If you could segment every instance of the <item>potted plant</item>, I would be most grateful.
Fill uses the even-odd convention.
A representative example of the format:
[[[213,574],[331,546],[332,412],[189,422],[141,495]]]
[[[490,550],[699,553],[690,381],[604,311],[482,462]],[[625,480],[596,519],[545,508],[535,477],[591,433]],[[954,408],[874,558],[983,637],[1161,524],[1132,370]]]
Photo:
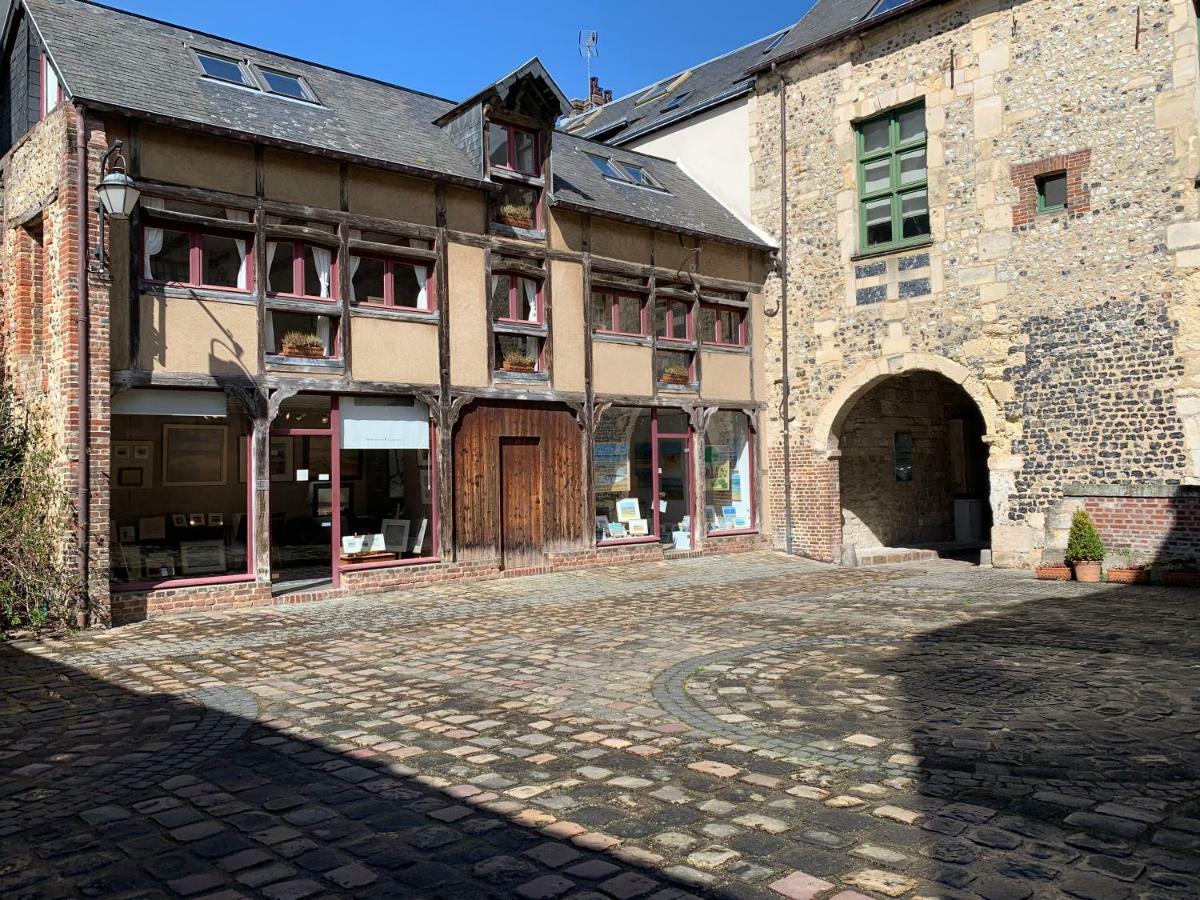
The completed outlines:
[[[289,357],[322,358],[326,356],[324,343],[318,335],[299,331],[293,331],[285,334],[281,343],[282,354]]]
[[[687,385],[691,383],[691,374],[687,366],[677,364],[668,366],[664,369],[659,378],[660,381],[667,384],[680,385]]]
[[[1046,562],[1035,567],[1035,572],[1036,578],[1040,580],[1063,581],[1070,581],[1072,578],[1072,572],[1069,566],[1064,562]]]
[[[533,211],[528,205],[510,201],[499,204],[497,211],[497,221],[504,225],[527,230],[533,228]]]
[[[1163,571],[1163,584],[1170,586],[1177,586],[1200,587],[1200,570],[1194,560],[1176,559],[1168,563],[1168,567]]]
[[[1150,570],[1146,566],[1130,562],[1128,554],[1124,554],[1122,565],[1110,565],[1108,571],[1104,572],[1104,580],[1114,584],[1150,584]]]
[[[536,358],[518,350],[510,350],[504,354],[502,365],[503,370],[511,372],[531,373],[535,371],[537,362]]]
[[[1101,564],[1104,557],[1104,548],[1099,534],[1087,512],[1081,509],[1074,513],[1072,520],[1065,557],[1067,562],[1073,565],[1076,579],[1084,583],[1099,583],[1101,575]]]

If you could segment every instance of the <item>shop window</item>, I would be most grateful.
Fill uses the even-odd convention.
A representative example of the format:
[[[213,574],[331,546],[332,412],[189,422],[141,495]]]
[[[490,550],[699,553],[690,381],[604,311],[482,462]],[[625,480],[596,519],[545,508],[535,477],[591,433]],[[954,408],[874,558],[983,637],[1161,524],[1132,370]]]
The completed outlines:
[[[1058,172],[1041,176],[1036,179],[1036,183],[1038,203],[1038,212],[1043,213],[1058,212],[1067,208],[1068,181],[1066,172]]]
[[[705,433],[704,466],[705,513],[709,533],[750,530],[755,526],[753,502],[753,468],[751,432],[747,416],[742,412],[721,410],[712,415]]]
[[[604,412],[596,429],[594,448],[594,482],[596,499],[595,522],[597,542],[607,542],[634,539],[654,540],[658,537],[654,527],[656,493],[653,460],[652,425],[653,411],[649,409],[614,407]]]
[[[889,249],[928,241],[931,233],[927,189],[927,138],[924,106],[920,104],[898,109],[859,123],[856,128],[860,213],[860,249],[865,252]]]
[[[303,359],[340,359],[339,317],[275,310],[268,312],[269,329],[267,337],[268,353],[283,357]]]
[[[217,580],[250,577],[252,548],[249,496],[252,480],[247,462],[250,425],[234,402],[219,394],[155,391],[131,391],[113,408],[135,410],[112,415],[111,508],[112,533],[111,578],[116,586],[157,584],[178,579]],[[178,412],[200,412],[204,415],[182,415]]]
[[[340,477],[344,498],[342,514],[342,561],[344,566],[366,565],[371,566],[435,558],[437,552],[434,514],[436,487],[428,406],[409,400],[342,397],[340,404],[341,434]]]
[[[647,303],[645,296],[606,290],[592,292],[591,300],[592,308],[592,329],[594,333],[605,333],[634,336],[645,336],[648,332],[648,326],[646,309]]]
[[[491,121],[488,125],[489,162],[493,168],[505,168],[524,175],[535,177],[539,175],[538,140],[536,133],[512,125]]]
[[[699,334],[700,340],[707,344],[731,347],[745,347],[745,312],[744,308],[705,303],[701,305]]]
[[[431,265],[399,259],[358,256],[350,256],[352,302],[370,306],[379,306],[428,312],[433,309],[433,270]]]
[[[299,242],[269,241],[266,246],[267,260],[267,289],[269,293],[311,299],[334,299],[337,295],[337,274],[336,253],[330,248]]]
[[[249,223],[252,217],[248,211],[175,203],[167,204],[159,198],[149,197],[142,201],[148,223],[142,228],[143,262],[143,278],[153,282],[184,286],[209,287],[247,291],[253,289],[253,241],[246,233],[222,230],[221,221]],[[178,211],[211,219],[212,225],[183,225],[165,217],[155,217],[156,210]]]

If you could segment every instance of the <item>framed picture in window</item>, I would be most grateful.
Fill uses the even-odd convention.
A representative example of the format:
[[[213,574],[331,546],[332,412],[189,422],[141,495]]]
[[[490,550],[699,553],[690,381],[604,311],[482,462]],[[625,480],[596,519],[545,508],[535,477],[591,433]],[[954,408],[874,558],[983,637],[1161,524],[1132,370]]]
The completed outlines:
[[[211,574],[222,573],[226,571],[225,545],[221,540],[207,540],[205,541],[185,541],[180,544],[181,567],[183,574]]]
[[[142,468],[138,467],[123,467],[118,469],[117,478],[117,487],[144,487],[144,473]]]
[[[139,519],[138,530],[141,540],[161,540],[165,539],[165,517],[160,516],[158,517],[145,517]]]
[[[640,514],[640,503],[638,498],[625,498],[617,501],[616,505],[618,521],[623,523],[627,523],[642,518]]]
[[[171,518],[173,527],[178,528],[184,528],[188,526],[188,517],[184,514],[172,514]]]
[[[217,486],[226,484],[227,474],[227,426],[167,424],[163,426],[163,486]]]
[[[269,448],[269,467],[270,479],[272,482],[289,481],[293,479],[293,442],[291,437],[286,436],[270,437]]]
[[[410,529],[410,520],[404,519],[383,519],[381,527],[384,540],[385,549],[392,552],[403,553],[408,552],[408,540]]]

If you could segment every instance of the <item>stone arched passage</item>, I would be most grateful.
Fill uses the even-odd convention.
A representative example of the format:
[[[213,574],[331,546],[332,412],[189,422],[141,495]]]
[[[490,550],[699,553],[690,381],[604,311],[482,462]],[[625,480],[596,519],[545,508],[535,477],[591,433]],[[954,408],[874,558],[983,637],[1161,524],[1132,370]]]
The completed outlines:
[[[814,453],[838,465],[840,545],[860,551],[881,547],[948,547],[964,536],[962,528],[973,520],[972,536],[987,546],[994,509],[991,499],[988,446],[995,432],[997,410],[986,388],[958,363],[928,354],[908,354],[868,365],[849,377],[831,398],[816,421],[812,433]]]

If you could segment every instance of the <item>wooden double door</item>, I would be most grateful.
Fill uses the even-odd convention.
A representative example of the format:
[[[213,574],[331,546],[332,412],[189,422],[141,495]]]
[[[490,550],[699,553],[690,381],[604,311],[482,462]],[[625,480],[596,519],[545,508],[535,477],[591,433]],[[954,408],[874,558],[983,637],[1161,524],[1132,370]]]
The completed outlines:
[[[505,570],[543,566],[547,553],[578,548],[584,544],[584,478],[581,431],[572,412],[564,407],[538,404],[482,403],[470,406],[460,418],[454,437],[455,540],[458,559],[466,561],[498,558]]]

